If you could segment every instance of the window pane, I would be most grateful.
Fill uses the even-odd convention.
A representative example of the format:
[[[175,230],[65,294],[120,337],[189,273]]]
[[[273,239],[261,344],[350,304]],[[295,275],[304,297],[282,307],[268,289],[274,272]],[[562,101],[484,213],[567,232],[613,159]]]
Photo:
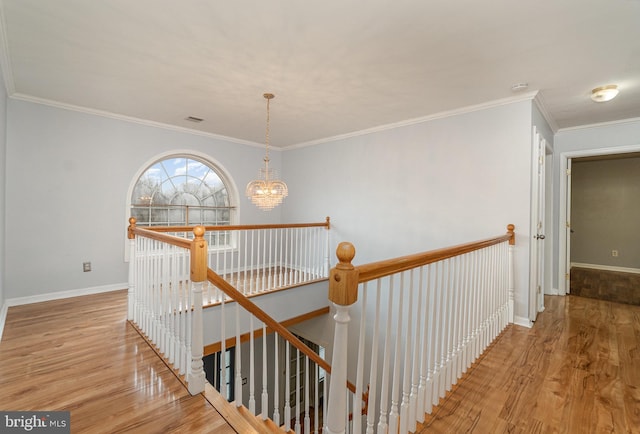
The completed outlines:
[[[227,188],[215,168],[205,162],[193,158],[181,157],[172,157],[153,164],[141,175],[134,187],[131,199],[131,216],[135,217],[139,225],[226,225],[231,224],[232,207]]]

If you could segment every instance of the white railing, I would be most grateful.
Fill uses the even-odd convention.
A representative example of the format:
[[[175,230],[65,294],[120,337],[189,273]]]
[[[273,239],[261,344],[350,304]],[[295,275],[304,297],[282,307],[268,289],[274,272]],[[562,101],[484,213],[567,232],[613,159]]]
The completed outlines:
[[[129,228],[130,250],[128,317],[178,371],[182,375],[186,376],[190,391],[196,393],[204,388],[204,372],[202,368],[202,290],[206,277],[206,259],[207,243],[202,237],[204,230],[201,226],[193,228],[194,237],[190,240],[135,227],[135,219],[131,219]]]
[[[143,228],[135,226],[135,219],[131,217],[129,229],[130,252],[128,317],[159,351],[186,378],[190,393],[199,393],[204,389],[203,352],[203,306],[218,304],[221,311],[220,350],[224,355],[225,347],[236,346],[236,382],[237,402],[242,403],[242,378],[249,378],[253,390],[259,377],[263,387],[257,402],[263,416],[283,414],[285,427],[294,420],[294,426],[312,420],[317,423],[325,412],[316,405],[325,394],[312,380],[322,384],[328,367],[327,363],[246,298],[260,293],[316,281],[328,275],[328,240],[329,218],[326,223],[260,226],[210,227],[208,233],[203,226],[184,228]],[[279,341],[287,361],[293,351],[302,353],[295,368],[279,360],[279,352],[267,362],[267,339],[274,340],[268,347],[270,351]],[[230,336],[239,338],[227,346],[225,305],[235,299],[235,329]],[[279,365],[292,373],[282,390],[267,390],[267,379],[277,374]],[[242,373],[240,364],[242,359],[241,330],[247,330],[250,350],[251,373]],[[251,393],[246,404],[255,412],[255,394]],[[254,375],[253,363],[261,367],[261,375]],[[221,268],[224,278],[214,271],[213,267]],[[212,282],[207,281],[207,271],[215,277]],[[267,337],[267,327],[277,332]],[[252,356],[262,354],[262,363]],[[275,368],[267,372],[262,370],[275,364]],[[257,342],[261,342],[262,352],[256,349]],[[297,389],[290,381],[305,387]],[[221,383],[226,383],[224,368]],[[318,413],[312,417],[310,407]],[[215,242],[212,249],[207,240]],[[270,404],[272,412],[264,411]],[[245,293],[233,287],[237,284]]]
[[[328,216],[325,222],[318,223],[263,225],[205,226],[204,237],[208,244],[208,267],[213,270],[238,289],[245,295],[257,294],[328,278],[329,268],[329,236],[330,222]],[[147,229],[188,239],[193,237],[192,227],[152,227]],[[203,298],[205,305],[219,303],[219,293],[206,289]]]
[[[219,318],[219,333],[221,341],[211,346],[211,352],[222,355],[230,348],[234,349],[233,368],[234,378],[226,378],[227,370],[224,363],[217,365],[213,374],[219,379],[218,390],[226,399],[231,400],[239,407],[244,406],[254,415],[264,420],[270,419],[285,431],[292,430],[297,433],[319,433],[323,431],[324,417],[327,413],[327,382],[332,369],[323,358],[251,301],[215,272],[208,270],[208,281],[222,293]],[[356,387],[348,384],[345,393],[351,394]],[[227,307],[226,299],[235,301]],[[233,383],[233,388],[224,386],[228,383]],[[233,397],[228,394],[229,390],[233,390]]]
[[[336,388],[331,383],[328,410],[328,433],[342,433],[349,429],[354,433],[392,432],[411,433],[459,378],[513,319],[513,246],[516,239],[510,224],[508,234],[487,240],[355,267],[351,263],[356,251],[350,243],[341,243],[337,251],[339,263],[330,273],[330,298],[337,308],[333,358],[333,379],[340,379]],[[354,419],[351,425],[345,424],[344,381],[347,371],[347,348],[357,346],[358,351],[354,397],[359,397],[368,386],[368,406],[365,417]],[[349,310],[358,297],[361,322],[358,326],[358,342],[348,343]],[[361,412],[362,400],[354,398],[353,415]]]

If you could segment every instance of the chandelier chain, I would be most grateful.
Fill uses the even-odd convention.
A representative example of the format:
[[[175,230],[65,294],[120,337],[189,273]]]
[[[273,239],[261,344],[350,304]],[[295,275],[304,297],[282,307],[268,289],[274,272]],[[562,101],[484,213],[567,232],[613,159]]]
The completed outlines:
[[[274,95],[270,93],[266,93],[262,96],[267,100],[267,108],[265,138],[265,150],[264,167],[261,171],[261,179],[257,179],[251,182],[247,185],[246,192],[247,197],[259,208],[263,210],[268,211],[279,205],[288,194],[288,187],[284,181],[277,179],[276,173],[269,168],[270,122],[270,99],[274,99]]]

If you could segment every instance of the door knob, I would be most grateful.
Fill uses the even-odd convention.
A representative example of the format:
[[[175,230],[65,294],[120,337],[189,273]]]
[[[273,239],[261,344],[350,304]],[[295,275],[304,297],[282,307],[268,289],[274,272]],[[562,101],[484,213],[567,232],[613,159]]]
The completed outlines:
[[[534,238],[539,240],[543,240],[545,239],[545,235],[543,235],[537,234]]]

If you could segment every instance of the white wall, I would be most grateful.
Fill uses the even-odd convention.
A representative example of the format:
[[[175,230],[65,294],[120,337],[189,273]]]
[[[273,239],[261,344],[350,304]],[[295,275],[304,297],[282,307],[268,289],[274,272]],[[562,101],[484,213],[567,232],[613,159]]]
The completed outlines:
[[[554,161],[559,162],[554,167],[553,193],[554,225],[553,230],[556,235],[553,240],[553,251],[554,263],[558,264],[562,260],[561,255],[560,241],[565,235],[564,226],[560,226],[561,210],[566,204],[561,202],[562,198],[561,185],[562,187],[561,177],[564,177],[564,168],[561,163],[562,154],[571,156],[577,153],[588,154],[595,154],[603,150],[608,150],[612,153],[633,150],[640,150],[640,119],[631,119],[627,121],[596,125],[573,129],[561,130],[556,133],[554,141]],[[559,288],[560,277],[564,272],[563,267],[554,268],[553,284],[555,288]]]
[[[351,241],[357,249],[354,264],[360,264],[493,236],[506,232],[506,225],[512,223],[516,225],[517,241],[516,251],[517,271],[516,315],[528,317],[531,136],[532,101],[523,101],[489,109],[287,151],[283,155],[284,178],[291,187],[290,195],[282,210],[286,221],[306,221],[329,215],[332,223],[332,253],[340,241]]]
[[[112,288],[127,283],[127,266],[123,256],[128,212],[126,208],[128,190],[136,175],[144,166],[159,155],[174,151],[192,151],[209,156],[223,166],[234,181],[240,193],[240,219],[242,223],[276,222],[280,220],[279,210],[269,213],[258,210],[243,195],[246,184],[258,174],[265,148],[235,143],[216,138],[72,111],[9,98],[8,105],[6,207],[6,262],[5,297],[9,299],[44,296],[63,291]],[[273,166],[280,169],[281,152],[272,154]],[[91,260],[93,271],[83,274],[82,264]]]

